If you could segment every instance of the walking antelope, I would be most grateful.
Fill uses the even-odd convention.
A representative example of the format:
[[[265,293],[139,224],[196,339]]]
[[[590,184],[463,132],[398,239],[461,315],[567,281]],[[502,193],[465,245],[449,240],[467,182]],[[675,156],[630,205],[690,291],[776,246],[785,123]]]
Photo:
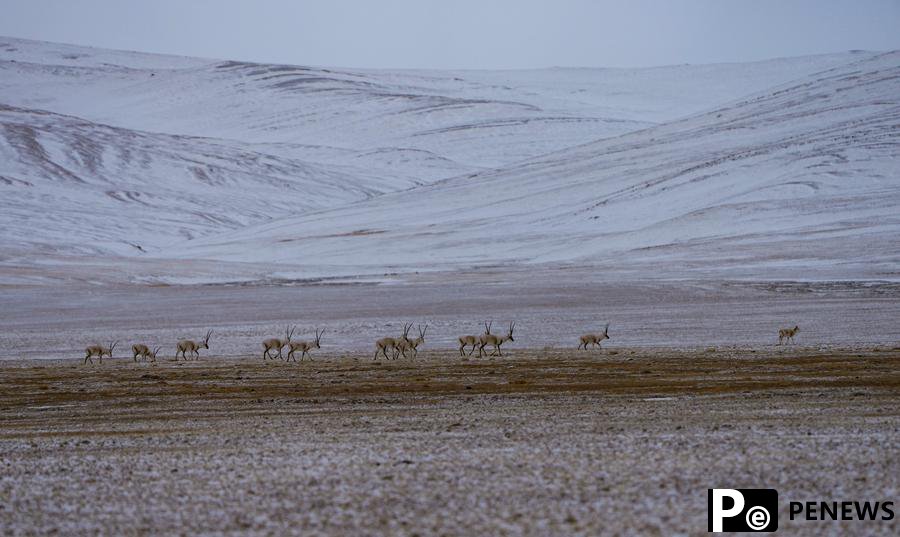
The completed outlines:
[[[494,351],[489,355],[492,356],[497,355],[502,356],[502,353],[500,349],[501,345],[507,341],[514,341],[513,334],[515,323],[510,321],[510,323],[507,336],[497,336],[489,333],[491,324],[485,324],[488,331],[479,338],[479,357],[482,357],[482,355],[486,346],[490,346],[494,347]]]
[[[136,362],[139,356],[143,359],[150,360],[154,362],[156,361],[156,356],[161,347],[156,348],[151,352],[149,348],[145,345],[141,344],[132,345],[133,356],[133,360]]]
[[[598,334],[591,333],[580,336],[580,340],[579,349],[583,348],[587,351],[587,346],[591,344],[601,348],[601,342],[606,339],[609,339],[608,333],[609,323],[607,323],[604,328],[604,330],[602,333]]]
[[[469,335],[464,336],[460,336],[458,339],[459,345],[459,351],[461,356],[467,356],[464,352],[465,347],[471,345],[471,349],[468,354],[470,357],[479,343],[480,338],[479,336]],[[490,326],[493,324],[486,322],[485,325],[486,330],[485,334],[490,334]]]
[[[412,325],[411,323],[408,325],[404,324],[404,328],[403,335],[398,339],[388,337],[377,340],[375,344],[376,349],[373,360],[377,359],[379,352],[383,354],[386,359],[388,360],[387,349],[391,349],[394,355],[394,360],[399,356],[398,345],[399,341],[408,339],[408,332]]]
[[[795,327],[791,328],[785,328],[779,330],[779,345],[782,345],[783,342],[788,343],[793,343],[793,338],[800,330],[799,326],[795,325]]]
[[[109,343],[111,344],[107,347],[97,344],[86,347],[85,351],[86,355],[84,361],[85,365],[89,361],[93,363],[92,357],[96,355],[99,359],[99,361],[102,365],[102,357],[105,355],[112,359],[112,354],[116,345],[117,345],[118,341]]]
[[[471,335],[464,336],[460,336],[458,339],[459,345],[459,350],[460,356],[467,356],[464,350],[467,346],[471,346],[471,350],[469,351],[468,356],[470,356],[475,349],[478,343],[478,337]]]
[[[177,343],[176,358],[177,361],[179,352],[185,360],[187,360],[186,353],[190,352],[199,360],[199,348],[209,349],[208,342],[213,330],[208,330],[203,342],[201,343],[191,340],[182,340]]]
[[[275,360],[269,354],[270,352],[275,351],[277,352],[277,357],[283,359],[282,354],[282,349],[291,343],[291,338],[296,327],[286,327],[285,330],[286,339],[273,338],[267,339],[262,342],[264,349],[263,356],[263,360],[269,358]]]
[[[416,326],[419,332],[419,337],[414,339],[410,339],[407,337],[402,338],[397,343],[397,350],[404,355],[404,359],[406,356],[406,350],[410,350],[412,352],[413,358],[417,357],[417,347],[425,341],[425,333],[427,330],[427,323],[424,329],[420,326]]]
[[[320,346],[320,338],[324,333],[324,329],[320,332],[316,328],[316,336],[314,342],[302,341],[288,343],[289,349],[290,349],[287,355],[287,361],[290,361],[293,357],[295,361],[298,361],[294,357],[294,352],[299,350],[302,351],[300,359],[302,360],[305,355],[312,361],[309,351],[314,348],[319,350]]]

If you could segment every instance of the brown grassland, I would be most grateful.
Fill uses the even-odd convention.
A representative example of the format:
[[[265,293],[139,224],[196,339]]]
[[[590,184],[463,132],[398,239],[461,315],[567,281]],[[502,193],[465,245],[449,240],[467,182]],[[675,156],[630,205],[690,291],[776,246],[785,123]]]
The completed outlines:
[[[786,500],[891,500],[900,486],[900,348],[816,349],[770,347],[580,351],[511,349],[498,359],[462,359],[453,351],[425,350],[418,360],[372,361],[369,355],[319,354],[313,362],[291,363],[205,357],[193,363],[162,360],[152,365],[119,358],[91,366],[74,360],[0,362],[0,526],[3,534],[432,534],[698,534],[706,531],[706,489],[710,487],[770,487],[782,494],[781,526],[809,536],[837,530],[852,534],[894,534],[897,522],[814,522],[789,520]]]

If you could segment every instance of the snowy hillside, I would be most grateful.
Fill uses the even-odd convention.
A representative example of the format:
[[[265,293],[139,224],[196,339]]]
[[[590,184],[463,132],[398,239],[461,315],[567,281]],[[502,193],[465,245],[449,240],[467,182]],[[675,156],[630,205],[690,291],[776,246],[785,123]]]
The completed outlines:
[[[192,256],[240,261],[248,250],[257,258],[292,264],[311,259],[326,265],[352,264],[359,273],[394,268],[455,268],[504,263],[566,262],[670,272],[682,267],[749,269],[760,274],[793,267],[795,276],[843,267],[846,276],[865,270],[895,277],[900,259],[900,53],[889,53],[818,73],[692,117],[567,150],[498,171],[448,180],[401,196],[388,195],[342,209],[255,226],[192,245]],[[365,235],[350,235],[356,228],[369,230]]]
[[[190,281],[336,274],[359,274],[482,266],[500,263],[573,263],[629,269],[655,263],[768,271],[779,265],[799,272],[837,266],[853,277],[864,266],[887,278],[897,265],[897,143],[898,56],[859,52],[750,63],[634,69],[555,69],[516,71],[383,71],[272,65],[167,56],[0,38],[0,275],[23,274],[56,263],[125,268],[126,279],[145,281],[202,269]]]
[[[238,142],[149,133],[111,127],[53,113],[19,109],[0,105],[0,185],[4,193],[3,233],[0,237],[2,247],[26,250],[30,245],[48,253],[91,253],[112,252],[123,254],[147,251],[178,240],[237,228],[278,215],[308,211],[350,202],[381,193],[414,186],[415,180],[405,177],[385,177],[365,169],[348,166],[310,164]]]

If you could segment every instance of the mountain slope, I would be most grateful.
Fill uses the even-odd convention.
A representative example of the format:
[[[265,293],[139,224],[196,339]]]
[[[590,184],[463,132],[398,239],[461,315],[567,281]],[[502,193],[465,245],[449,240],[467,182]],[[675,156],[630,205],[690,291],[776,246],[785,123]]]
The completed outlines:
[[[519,71],[404,71],[333,69],[186,58],[0,38],[0,229],[0,264],[25,274],[44,263],[125,264],[131,277],[141,279],[141,262],[162,274],[206,256],[219,273],[265,278],[273,274],[349,274],[544,262],[628,267],[654,258],[721,266],[767,265],[806,252],[796,267],[838,260],[860,267],[868,242],[894,238],[892,215],[882,205],[894,203],[893,118],[897,84],[871,73],[895,69],[897,56],[860,52],[750,63],[639,69],[554,69]],[[890,264],[890,247],[868,256],[883,273]],[[756,98],[734,101],[755,91]]]
[[[261,259],[291,264],[347,265],[360,272],[420,268],[454,268],[480,265],[552,262],[643,267],[664,272],[689,267],[793,271],[796,276],[842,266],[850,275],[864,267],[889,276],[900,263],[900,90],[900,53],[888,53],[822,72],[692,117],[556,153],[498,171],[456,178],[399,195],[389,195],[337,210],[272,222],[192,244],[190,255],[223,260]],[[182,256],[186,253],[176,248],[166,254]]]
[[[413,178],[382,176],[359,167],[312,164],[235,142],[148,133],[112,127],[51,113],[0,106],[0,191],[3,195],[0,244],[4,249],[60,254],[141,253],[178,241],[256,223],[270,218],[341,205],[382,193],[415,186]]]
[[[396,71],[322,68],[172,57],[0,38],[0,103],[23,108],[46,110],[128,129],[257,143],[295,144],[363,151],[382,149],[425,151],[467,166],[496,167],[669,120],[811,73],[841,64],[872,53],[839,54],[711,66],[679,66],[651,69],[556,69],[513,71]]]

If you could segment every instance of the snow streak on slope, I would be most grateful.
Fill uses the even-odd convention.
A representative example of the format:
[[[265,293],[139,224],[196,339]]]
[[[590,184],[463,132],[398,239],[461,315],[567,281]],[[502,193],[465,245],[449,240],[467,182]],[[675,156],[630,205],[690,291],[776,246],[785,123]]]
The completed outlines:
[[[887,276],[897,270],[900,255],[900,53],[889,53],[832,69],[686,119],[556,153],[522,164],[470,178],[456,178],[401,195],[388,195],[345,208],[304,217],[285,219],[190,245],[190,255],[225,260],[262,259],[297,264],[313,259],[320,264],[353,266],[357,272],[420,268],[447,268],[499,263],[574,262],[598,265],[622,264],[665,272],[685,266],[750,268],[758,273],[794,267],[794,276],[840,267],[850,276],[865,266]],[[348,233],[360,227],[372,231],[364,236]],[[185,250],[173,250],[171,255],[189,255]]]
[[[17,107],[43,109],[129,129],[261,143],[284,143],[358,150],[419,150],[470,166],[499,166],[682,116],[786,81],[847,62],[870,53],[840,54],[712,66],[680,66],[652,69],[560,69],[513,71],[397,71],[334,69],[181,58],[121,52],[0,38],[0,102]]]
[[[132,63],[124,52],[115,56],[116,63],[109,63],[106,53],[79,46],[64,53],[55,46],[44,52],[42,43],[0,39],[0,54],[8,60],[0,64],[0,99],[8,105],[53,111],[119,127],[164,133],[232,139],[255,143],[295,144],[362,151],[391,150],[437,155],[457,163],[476,166],[496,166],[601,137],[615,135],[647,125],[645,121],[581,114],[565,106],[549,112],[540,108],[541,94],[534,94],[527,100],[511,99],[517,94],[481,84],[477,88],[451,73],[403,73],[319,68],[210,60],[203,62],[176,57],[168,68],[160,56],[147,59],[137,53]]]
[[[414,181],[406,178],[383,177],[360,168],[316,165],[274,154],[234,142],[147,133],[95,124],[76,118],[0,105],[0,187],[4,206],[0,222],[5,231],[0,237],[0,245],[6,250],[76,254],[114,253],[129,254],[144,252],[180,240],[236,228],[280,216],[345,204],[381,193],[414,186]]]

